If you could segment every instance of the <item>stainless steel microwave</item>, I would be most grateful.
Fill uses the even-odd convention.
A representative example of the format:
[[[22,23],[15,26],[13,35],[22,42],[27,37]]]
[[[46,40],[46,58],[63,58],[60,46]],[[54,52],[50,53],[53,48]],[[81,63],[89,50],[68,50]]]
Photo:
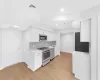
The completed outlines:
[[[39,41],[43,41],[47,40],[47,35],[45,35],[39,34]]]

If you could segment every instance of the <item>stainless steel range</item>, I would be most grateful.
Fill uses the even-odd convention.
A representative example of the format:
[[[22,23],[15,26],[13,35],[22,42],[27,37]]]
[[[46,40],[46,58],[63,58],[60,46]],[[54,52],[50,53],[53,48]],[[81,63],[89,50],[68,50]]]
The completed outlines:
[[[42,50],[42,66],[43,66],[50,62],[50,51],[48,47],[41,47],[43,48],[39,48],[37,49]]]

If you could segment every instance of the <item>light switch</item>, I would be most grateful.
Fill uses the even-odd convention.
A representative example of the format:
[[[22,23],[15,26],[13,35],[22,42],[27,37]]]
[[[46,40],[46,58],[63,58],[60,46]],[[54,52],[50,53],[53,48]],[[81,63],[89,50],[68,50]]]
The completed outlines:
[[[35,47],[34,44],[33,47]]]

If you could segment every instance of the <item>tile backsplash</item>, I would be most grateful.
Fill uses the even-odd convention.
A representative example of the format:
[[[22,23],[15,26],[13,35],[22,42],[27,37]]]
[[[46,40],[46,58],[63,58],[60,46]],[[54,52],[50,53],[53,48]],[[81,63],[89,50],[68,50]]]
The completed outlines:
[[[29,47],[30,49],[34,49],[42,47],[46,47],[54,45],[56,45],[56,41],[42,41],[40,42],[31,42],[29,43]]]

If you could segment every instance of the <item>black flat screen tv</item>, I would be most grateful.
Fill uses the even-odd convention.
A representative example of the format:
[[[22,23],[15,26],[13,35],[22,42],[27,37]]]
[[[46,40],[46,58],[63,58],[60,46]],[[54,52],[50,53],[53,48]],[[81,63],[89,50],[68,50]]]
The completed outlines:
[[[80,32],[76,32],[78,33],[75,33],[75,51],[85,52],[89,53],[89,42],[80,42]]]

